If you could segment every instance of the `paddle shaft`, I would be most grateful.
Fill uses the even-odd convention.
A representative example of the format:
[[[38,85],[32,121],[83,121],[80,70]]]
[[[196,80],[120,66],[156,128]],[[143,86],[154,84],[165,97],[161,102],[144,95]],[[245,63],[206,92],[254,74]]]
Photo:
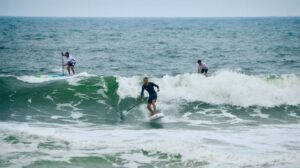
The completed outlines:
[[[64,77],[64,64],[63,55],[62,58],[62,74]]]
[[[144,102],[145,101],[140,101],[142,102],[139,102],[134,105],[126,110],[128,112],[137,106]],[[124,119],[123,114],[121,111],[120,116],[121,120],[123,120]]]
[[[126,110],[128,112],[140,104],[142,103],[140,102],[138,102],[138,103]],[[123,112],[120,112],[120,119],[123,120],[124,120],[124,117]]]
[[[128,112],[134,108],[138,105],[142,103],[143,102],[138,102],[138,103],[126,110]]]

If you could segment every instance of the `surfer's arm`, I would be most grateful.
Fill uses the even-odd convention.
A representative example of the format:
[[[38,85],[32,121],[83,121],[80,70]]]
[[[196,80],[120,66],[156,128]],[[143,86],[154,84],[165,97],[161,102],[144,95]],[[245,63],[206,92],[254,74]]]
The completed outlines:
[[[153,86],[154,86],[158,89],[156,90],[159,91],[159,86],[153,83],[152,82]]]
[[[141,98],[145,97],[144,96],[144,86],[142,86],[141,94]]]
[[[140,96],[141,99],[141,102],[145,101],[144,100],[144,86],[142,86],[141,94],[141,98]]]

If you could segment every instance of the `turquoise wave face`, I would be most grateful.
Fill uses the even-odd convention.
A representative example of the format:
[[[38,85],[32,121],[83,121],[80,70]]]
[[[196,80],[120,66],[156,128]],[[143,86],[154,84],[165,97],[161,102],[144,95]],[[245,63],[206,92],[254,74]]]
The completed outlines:
[[[76,86],[68,84],[65,80],[55,81],[38,84],[29,84],[19,81],[14,78],[8,77],[1,80],[2,82],[1,89],[7,90],[1,95],[4,101],[2,102],[1,107],[5,113],[0,117],[4,120],[17,117],[20,120],[26,120],[26,116],[32,116],[32,119],[41,120],[61,119],[71,115],[75,119],[79,118],[84,114],[84,118],[88,118],[88,120],[95,120],[101,122],[101,121],[116,122],[119,118],[118,107],[123,105],[118,103],[119,98],[115,91],[118,87],[115,77],[99,78],[89,78],[82,81]],[[14,114],[14,117],[10,116]]]
[[[185,74],[173,76],[153,77],[151,79],[160,86],[161,90],[158,94],[158,109],[169,117],[179,119],[182,124],[176,125],[179,127],[190,125],[201,125],[202,122],[209,124],[222,126],[236,124],[257,125],[255,124],[294,123],[299,122],[299,89],[300,79],[299,75],[250,76],[235,72],[227,71],[223,71],[206,78],[197,74]],[[80,121],[90,123],[113,124],[117,124],[121,122],[126,122],[144,127],[142,123],[146,120],[148,113],[143,103],[129,112],[125,111],[140,101],[139,98],[143,76],[123,77],[104,77],[80,74],[77,76],[57,79],[56,77],[46,78],[40,76],[0,77],[1,92],[1,107],[2,111],[1,120],[27,121],[64,122],[71,122]],[[171,123],[167,126],[173,127]],[[124,120],[119,119],[124,116]]]

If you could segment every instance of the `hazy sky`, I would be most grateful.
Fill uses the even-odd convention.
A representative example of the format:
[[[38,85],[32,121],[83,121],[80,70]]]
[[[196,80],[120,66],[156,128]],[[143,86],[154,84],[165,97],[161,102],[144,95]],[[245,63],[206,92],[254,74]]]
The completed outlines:
[[[0,16],[71,16],[94,17],[217,17],[240,16],[300,16],[300,0],[0,0]]]

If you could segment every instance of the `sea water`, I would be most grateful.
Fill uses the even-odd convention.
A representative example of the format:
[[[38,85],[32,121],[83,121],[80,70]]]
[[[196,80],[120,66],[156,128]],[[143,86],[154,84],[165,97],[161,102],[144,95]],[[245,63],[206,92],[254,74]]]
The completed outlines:
[[[210,167],[270,167],[281,168],[300,167],[300,17],[268,18],[40,18],[0,17],[0,167],[92,167],[150,167]],[[141,91],[142,79],[146,76],[161,87],[158,93],[157,108],[166,115],[160,122],[149,122],[147,109],[144,103],[129,111],[125,111],[137,103]],[[49,74],[61,74],[61,52],[69,51],[77,60],[75,67],[77,75],[72,77],[44,77]],[[209,66],[208,78],[197,73],[197,59],[201,59]]]

